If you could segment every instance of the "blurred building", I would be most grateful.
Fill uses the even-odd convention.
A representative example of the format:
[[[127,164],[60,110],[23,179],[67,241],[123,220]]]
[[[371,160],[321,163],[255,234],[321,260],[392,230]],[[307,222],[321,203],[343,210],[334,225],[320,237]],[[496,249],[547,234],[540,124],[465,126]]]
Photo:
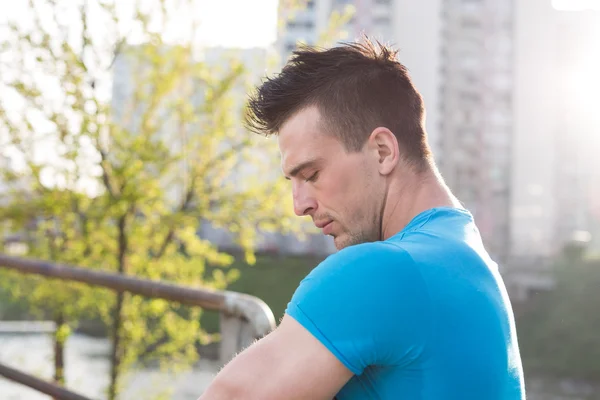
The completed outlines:
[[[525,2],[516,2],[515,28],[514,137],[514,150],[512,176],[512,255],[517,259],[547,258],[556,255],[577,230],[599,233],[600,217],[600,170],[597,156],[600,152],[600,117],[598,112],[600,81],[597,77],[600,69],[600,13],[564,11],[553,9],[551,0],[529,0]]]
[[[497,261],[504,261],[509,254],[510,216],[510,176],[512,133],[512,64],[513,48],[512,19],[513,15],[512,2],[447,0],[443,2],[442,13],[443,24],[441,45],[440,126],[438,164],[446,181],[458,197],[473,214],[489,251]]]
[[[600,150],[600,113],[593,109],[600,99],[579,96],[586,79],[590,82],[600,69],[600,23],[597,12],[562,12],[552,8],[552,0],[503,1],[489,0],[426,0],[409,4],[399,0],[315,0],[284,24],[277,43],[285,60],[298,42],[316,44],[332,13],[348,5],[354,6],[355,15],[345,27],[348,39],[354,39],[364,32],[400,49],[399,60],[407,66],[416,85],[423,95],[427,109],[427,129],[432,147],[442,174],[451,188],[473,213],[489,251],[496,260],[546,258],[555,255],[575,231],[600,232],[600,166],[597,155]],[[281,0],[280,15],[288,15]]]
[[[278,4],[278,17],[282,25],[278,32],[276,47],[282,59],[287,59],[292,52],[296,47],[297,43],[303,43],[311,45],[315,45],[318,41],[318,35],[321,17],[326,14],[323,1],[307,0],[305,7],[299,7],[285,0],[280,0]]]

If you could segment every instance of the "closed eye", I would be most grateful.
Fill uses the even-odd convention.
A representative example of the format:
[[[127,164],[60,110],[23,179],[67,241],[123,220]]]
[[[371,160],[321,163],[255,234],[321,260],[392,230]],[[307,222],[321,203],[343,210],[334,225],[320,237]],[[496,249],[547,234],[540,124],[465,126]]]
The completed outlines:
[[[305,180],[308,182],[315,182],[317,180],[319,173],[319,171],[316,172],[308,178]]]

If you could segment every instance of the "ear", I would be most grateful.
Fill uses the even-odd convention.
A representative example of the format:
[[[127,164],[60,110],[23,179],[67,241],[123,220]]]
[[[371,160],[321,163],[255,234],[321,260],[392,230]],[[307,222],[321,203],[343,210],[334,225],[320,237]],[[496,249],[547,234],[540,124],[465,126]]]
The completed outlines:
[[[377,127],[371,134],[369,138],[369,145],[378,161],[378,170],[381,175],[388,175],[393,171],[400,161],[399,148],[398,142],[396,137],[388,128],[382,127]]]

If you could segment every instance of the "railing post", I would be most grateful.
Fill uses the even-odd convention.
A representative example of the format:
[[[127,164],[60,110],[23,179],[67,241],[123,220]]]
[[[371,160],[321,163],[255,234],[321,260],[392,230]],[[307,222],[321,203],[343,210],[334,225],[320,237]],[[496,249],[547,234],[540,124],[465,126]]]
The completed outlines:
[[[255,297],[239,293],[226,291],[225,294],[225,309],[220,312],[220,328],[221,338],[219,356],[220,364],[224,365],[232,359],[236,354],[267,334],[274,329],[276,325],[274,316],[270,308],[261,300]]]
[[[244,346],[242,343],[242,335],[247,336],[248,328],[249,324],[240,317],[231,315],[225,312],[220,312],[219,314],[220,330],[221,338],[219,350],[219,362],[221,366],[226,364],[241,350],[248,345],[248,343]]]

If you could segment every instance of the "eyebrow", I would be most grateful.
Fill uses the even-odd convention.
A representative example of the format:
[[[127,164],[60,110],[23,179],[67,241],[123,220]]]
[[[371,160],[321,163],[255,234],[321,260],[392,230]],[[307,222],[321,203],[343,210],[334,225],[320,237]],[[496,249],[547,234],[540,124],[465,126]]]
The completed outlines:
[[[285,179],[290,180],[291,178],[289,177],[294,177],[299,174],[302,170],[318,164],[322,162],[323,158],[320,157],[318,158],[306,161],[301,163],[295,167],[290,171],[289,176],[285,176]]]

